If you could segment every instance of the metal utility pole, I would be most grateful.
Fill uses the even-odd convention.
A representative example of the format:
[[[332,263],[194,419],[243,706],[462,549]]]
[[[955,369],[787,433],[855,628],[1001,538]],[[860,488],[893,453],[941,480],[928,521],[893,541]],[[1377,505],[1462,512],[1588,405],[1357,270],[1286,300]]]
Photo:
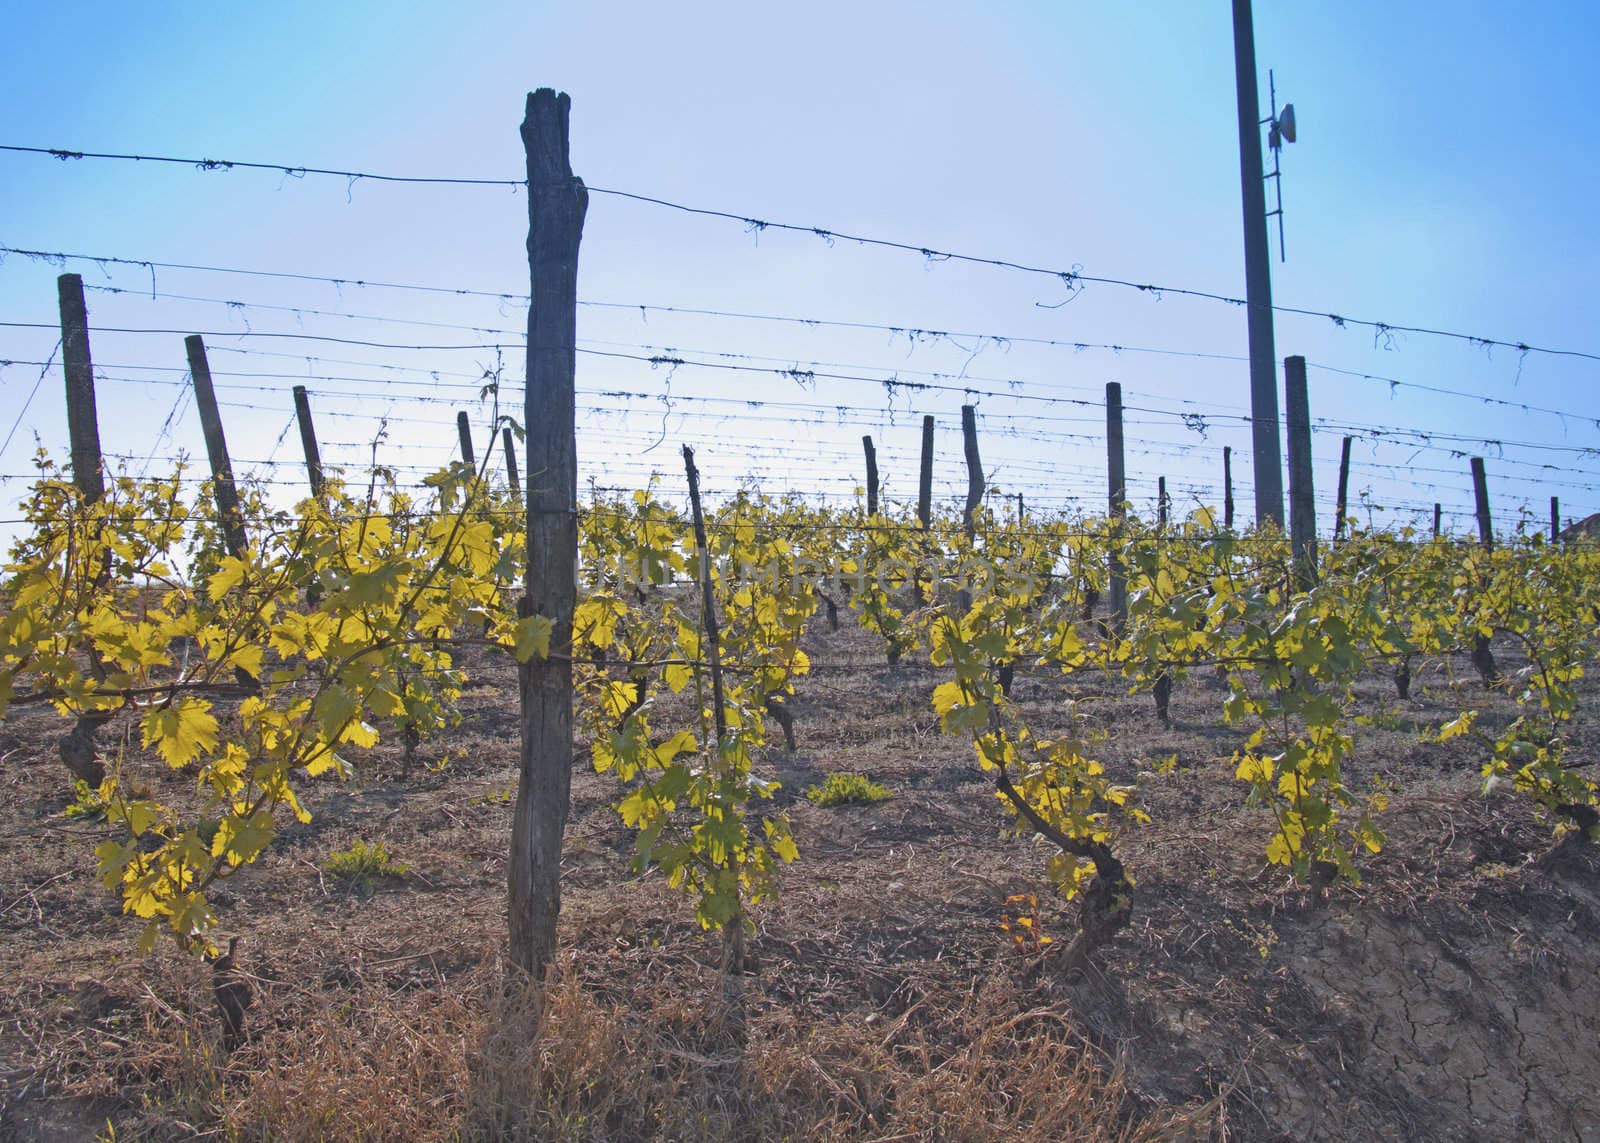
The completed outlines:
[[[1245,255],[1248,334],[1250,357],[1253,461],[1257,526],[1270,520],[1281,527],[1284,519],[1283,475],[1279,431],[1275,353],[1263,164],[1251,0],[1233,0],[1233,14]]]

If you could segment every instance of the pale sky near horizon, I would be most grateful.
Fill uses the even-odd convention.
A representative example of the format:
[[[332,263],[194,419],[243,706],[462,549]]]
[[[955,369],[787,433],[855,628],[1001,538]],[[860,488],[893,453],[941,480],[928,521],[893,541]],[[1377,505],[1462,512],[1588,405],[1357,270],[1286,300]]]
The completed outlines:
[[[0,143],[427,175],[517,178],[523,169],[517,130],[526,91],[550,85],[571,94],[573,168],[587,183],[745,215],[1097,275],[1242,296],[1243,269],[1230,9],[1221,0],[1140,3],[712,5],[532,4],[26,5],[0,16],[9,51],[0,82]],[[1121,381],[1128,412],[1130,498],[1146,509],[1162,474],[1182,507],[1218,500],[1222,445],[1233,445],[1241,521],[1251,516],[1245,317],[1237,306],[1091,284],[1070,302],[1057,280],[746,227],[596,194],[585,227],[579,283],[579,310],[580,455],[584,482],[632,486],[656,471],[674,496],[683,484],[676,446],[689,442],[717,491],[750,477],[766,488],[848,496],[861,478],[861,434],[874,434],[890,499],[914,497],[919,414],[939,416],[941,493],[964,488],[956,426],[962,401],[978,404],[985,465],[997,485],[1041,508],[1104,505],[1103,387]],[[1282,155],[1288,262],[1272,240],[1275,302],[1319,311],[1597,354],[1600,238],[1592,215],[1598,9],[1588,4],[1256,2],[1256,42],[1264,116],[1268,67],[1297,111],[1301,138]],[[205,331],[237,467],[296,460],[288,388],[308,384],[330,462],[362,465],[380,417],[390,418],[379,460],[429,470],[451,456],[456,408],[487,424],[477,382],[495,351],[388,350],[261,337],[271,330],[403,344],[516,342],[526,315],[513,301],[174,270],[144,268],[74,261],[89,294],[104,449],[152,472],[180,450],[204,463],[198,420],[185,393],[181,336],[109,333],[113,326]],[[0,153],[0,246],[498,292],[526,292],[526,197],[502,187],[426,187]],[[1281,315],[1276,348],[1310,361],[1320,523],[1328,531],[1340,435],[1355,435],[1352,509],[1404,522],[1438,502],[1469,513],[1468,455],[1486,456],[1498,523],[1545,518],[1554,493],[1569,517],[1600,510],[1600,410],[1590,395],[1600,363]],[[65,459],[60,369],[41,370],[57,331],[0,327],[0,434],[18,428],[0,459],[6,513],[23,490],[34,438]],[[56,266],[10,254],[0,264],[0,321],[54,323]],[[701,308],[984,335],[913,339],[884,330],[675,314],[656,307]],[[849,381],[654,365],[634,359],[668,353],[687,360],[849,375]],[[520,417],[521,352],[506,352],[506,398]],[[1458,390],[1547,410],[1525,410],[1412,387]]]

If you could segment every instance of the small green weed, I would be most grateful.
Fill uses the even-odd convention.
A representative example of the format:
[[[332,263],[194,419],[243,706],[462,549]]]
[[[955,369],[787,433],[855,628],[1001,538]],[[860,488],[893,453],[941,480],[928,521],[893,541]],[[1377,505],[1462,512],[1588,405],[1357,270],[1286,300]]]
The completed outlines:
[[[331,852],[323,867],[332,877],[364,895],[370,894],[379,878],[402,876],[408,870],[406,865],[392,861],[390,855],[381,841],[370,845],[358,838],[348,850]]]
[[[812,786],[805,791],[805,796],[814,803],[825,808],[851,804],[873,804],[889,799],[894,795],[886,788],[857,773],[834,773],[829,775],[824,783]]]
[[[81,780],[74,780],[72,784],[75,799],[64,808],[63,816],[69,820],[84,821],[99,821],[105,818],[107,810],[107,804],[100,791]]]

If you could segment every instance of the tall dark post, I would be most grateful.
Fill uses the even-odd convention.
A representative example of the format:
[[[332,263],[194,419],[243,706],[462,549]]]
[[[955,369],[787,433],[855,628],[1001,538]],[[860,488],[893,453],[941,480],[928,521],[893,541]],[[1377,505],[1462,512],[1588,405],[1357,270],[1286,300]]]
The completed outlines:
[[[1251,0],[1232,0],[1246,276],[1247,313],[1251,382],[1253,469],[1257,526],[1269,521],[1283,525],[1283,489],[1276,382],[1276,362],[1258,94]]]
[[[520,504],[522,500],[522,494],[513,433],[510,426],[502,426],[502,437],[506,466],[507,480],[513,500]]]
[[[86,306],[81,275],[65,274],[58,276],[58,294],[69,438],[74,482],[84,506],[95,504],[103,498],[105,490]],[[59,756],[73,777],[97,788],[104,779],[105,769],[97,754],[95,739],[97,729],[112,717],[112,712],[86,711],[78,716],[73,729],[58,744]],[[108,673],[100,656],[91,643],[83,647],[93,676],[102,681]],[[109,561],[97,573],[99,585],[104,586],[109,579]]]
[[[324,485],[324,475],[306,387],[297,384],[293,389],[293,397],[308,473],[309,483],[313,497],[321,496]]]
[[[1439,539],[1441,532],[1441,528],[1442,506],[1439,502],[1435,502],[1433,511],[1432,536],[1435,539]]]
[[[1230,531],[1234,528],[1235,506],[1231,465],[1231,447],[1225,446],[1223,450],[1224,484],[1224,528]]]
[[[932,415],[924,415],[922,426],[921,450],[919,478],[918,518],[921,528],[928,529],[931,523],[932,477],[933,472],[935,419]]]
[[[1474,491],[1475,509],[1480,545],[1486,553],[1493,552],[1494,541],[1484,460],[1480,457],[1472,457],[1470,464]],[[1486,685],[1491,685],[1498,681],[1499,675],[1488,637],[1480,634],[1474,636],[1474,645],[1470,658]],[[1491,572],[1486,568],[1483,574],[1487,576]]]
[[[242,556],[247,546],[247,538],[203,339],[200,335],[190,335],[184,340],[195,397],[213,478],[214,493],[225,543],[230,554],[236,558]]]
[[[1120,544],[1122,539],[1121,523],[1125,515],[1126,490],[1121,386],[1116,382],[1107,382],[1106,399],[1109,511],[1111,523],[1111,546],[1109,554],[1109,585],[1110,603],[1115,629],[1119,632],[1125,628],[1128,615],[1126,579]]]
[[[1553,544],[1560,541],[1560,520],[1559,497],[1553,495],[1550,499],[1550,539]]]
[[[1311,432],[1305,361],[1303,356],[1293,355],[1285,359],[1285,403],[1288,433],[1290,486],[1290,524],[1293,558],[1300,589],[1308,589],[1316,580],[1317,562]]]
[[[1493,533],[1484,459],[1480,457],[1472,457],[1470,463],[1475,502],[1475,512],[1479,535],[1480,545],[1487,551],[1493,549]]]
[[[1169,521],[1169,502],[1167,492],[1165,476],[1158,476],[1157,521],[1158,529],[1165,529]]]
[[[969,485],[964,511],[964,525],[969,539],[975,534],[976,514],[983,501],[985,483],[978,446],[974,406],[962,406],[962,429],[964,449]]]
[[[458,434],[462,458],[466,465],[475,471],[476,465],[469,418],[465,411],[459,411],[457,415],[457,422]]]
[[[551,624],[550,646],[560,654],[520,664],[521,731],[520,772],[507,869],[510,958],[539,981],[555,955],[562,837],[569,810],[573,751],[571,646],[577,570],[577,457],[575,427],[575,346],[578,256],[588,199],[586,187],[572,172],[569,153],[569,97],[548,88],[529,93],[521,133],[527,160],[530,229],[527,245],[531,279],[526,382],[527,556],[521,614],[545,616]]]
[[[98,502],[105,494],[86,306],[81,275],[69,273],[58,276],[58,291],[69,436],[74,481],[86,505]]]
[[[879,477],[873,440],[870,435],[864,435],[862,439],[865,457],[867,512],[868,516],[878,515],[879,505]]]
[[[694,451],[686,444],[682,449],[691,504],[691,516],[696,546],[696,576],[701,590],[702,628],[712,694],[711,701],[715,739],[711,749],[718,757],[727,735],[727,720],[720,652],[720,632],[715,606],[709,547],[700,497],[699,474],[694,462]],[[730,1002],[730,1013],[742,1029],[742,988],[739,979],[744,971],[745,949],[745,919],[742,909],[737,909],[724,924],[724,999]],[[736,878],[739,872],[736,864],[731,871]]]
[[[1352,438],[1346,435],[1342,440],[1336,504],[1336,519],[1333,535],[1336,543],[1343,537],[1346,524],[1348,479],[1349,475]]]

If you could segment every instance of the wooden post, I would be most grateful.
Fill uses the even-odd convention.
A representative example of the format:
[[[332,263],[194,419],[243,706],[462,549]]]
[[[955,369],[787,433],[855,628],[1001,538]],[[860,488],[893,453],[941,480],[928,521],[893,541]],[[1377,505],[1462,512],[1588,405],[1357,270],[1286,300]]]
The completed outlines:
[[[1484,460],[1480,457],[1472,457],[1470,463],[1475,501],[1475,512],[1479,535],[1480,544],[1487,552],[1493,549],[1493,534]]]
[[[58,276],[58,291],[69,436],[74,481],[86,505],[98,502],[105,494],[86,306],[81,275],[69,273]]]
[[[1024,494],[1020,492],[1016,494],[1017,504],[1017,520],[1020,525],[1025,520],[1025,507]]]
[[[476,464],[469,418],[465,411],[459,411],[457,415],[457,425],[462,459],[469,468],[476,471]]]
[[[692,448],[686,445],[682,449],[690,496],[692,520],[696,544],[697,569],[696,574],[702,594],[703,622],[708,666],[712,691],[713,723],[718,749],[726,736],[727,729],[720,658],[720,630],[715,610],[708,541],[702,510],[698,475]]]
[[[507,480],[514,502],[520,504],[522,500],[522,494],[513,434],[510,426],[502,426],[502,440],[506,463]]]
[[[969,485],[964,512],[964,524],[969,540],[974,536],[976,524],[976,514],[982,503],[985,487],[984,476],[979,455],[975,417],[975,407],[962,405],[962,432]]]
[[[245,553],[247,541],[234,478],[203,340],[200,335],[190,335],[184,340],[194,392],[213,479],[214,493],[225,543],[230,555],[239,558]]]
[[[933,471],[935,422],[933,415],[925,415],[923,419],[919,481],[918,518],[921,528],[928,529],[931,525],[932,478]]]
[[[94,504],[103,498],[105,491],[86,307],[81,276],[69,273],[58,276],[58,299],[70,449],[74,483],[85,506]],[[58,744],[58,754],[73,777],[97,788],[105,778],[105,769],[98,757],[95,738],[98,728],[113,717],[112,712],[90,711],[80,714],[69,733]],[[98,681],[108,673],[100,656],[90,644],[85,648],[91,672]],[[99,570],[97,582],[104,587],[109,581],[109,562]]]
[[[1168,523],[1168,500],[1165,476],[1158,476],[1158,485],[1157,524],[1158,529],[1164,530]]]
[[[1231,465],[1231,447],[1225,446],[1223,450],[1224,484],[1224,528],[1231,531],[1234,525],[1235,506]]]
[[[697,559],[697,577],[701,587],[704,646],[712,692],[713,727],[716,740],[712,744],[712,757],[720,757],[721,747],[728,733],[720,656],[720,631],[716,614],[708,543],[701,503],[698,475],[692,449],[686,445],[682,449],[689,490]],[[725,999],[729,1001],[730,1012],[741,1032],[743,1024],[742,986],[740,980],[745,968],[745,918],[741,907],[724,924],[724,955],[723,978]],[[740,873],[737,863],[733,863],[732,872],[736,879]]]
[[[1432,535],[1433,539],[1439,539],[1441,532],[1441,528],[1442,506],[1439,502],[1435,502],[1433,510]]]
[[[1285,358],[1285,408],[1287,428],[1291,541],[1298,586],[1304,591],[1316,583],[1317,565],[1311,431],[1305,360],[1303,356],[1292,355]]]
[[[1116,382],[1107,382],[1106,389],[1109,511],[1111,522],[1109,562],[1109,590],[1114,629],[1120,633],[1126,626],[1128,611],[1125,571],[1120,548],[1121,538],[1121,523],[1125,515],[1126,490],[1121,386]]]
[[[1553,495],[1550,499],[1550,539],[1552,544],[1560,542],[1560,522],[1559,497]]]
[[[1336,504],[1336,518],[1333,536],[1336,543],[1342,539],[1346,524],[1348,479],[1349,475],[1352,438],[1346,435],[1342,440]]]
[[[873,441],[871,435],[864,435],[862,439],[865,455],[867,511],[868,516],[877,516],[879,508],[879,477]]]
[[[1475,512],[1477,521],[1480,545],[1486,554],[1493,551],[1494,542],[1485,467],[1483,457],[1472,457],[1470,463],[1475,501]],[[1493,684],[1499,680],[1497,665],[1490,646],[1490,638],[1478,633],[1474,638],[1471,661],[1486,684]]]
[[[320,496],[324,487],[324,476],[306,386],[296,385],[293,389],[293,396],[308,473],[311,492],[314,497]]]
[[[530,229],[527,244],[531,277],[525,410],[528,526],[525,589],[520,609],[524,616],[540,615],[550,620],[552,657],[519,665],[521,710],[520,771],[508,860],[508,924],[511,961],[539,982],[554,958],[560,898],[560,859],[563,833],[569,811],[573,749],[572,624],[576,601],[577,543],[577,466],[575,423],[575,346],[578,256],[588,199],[586,187],[572,172],[569,153],[569,97],[548,88],[529,93],[521,133],[527,160]]]

